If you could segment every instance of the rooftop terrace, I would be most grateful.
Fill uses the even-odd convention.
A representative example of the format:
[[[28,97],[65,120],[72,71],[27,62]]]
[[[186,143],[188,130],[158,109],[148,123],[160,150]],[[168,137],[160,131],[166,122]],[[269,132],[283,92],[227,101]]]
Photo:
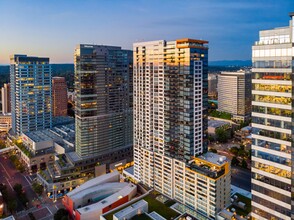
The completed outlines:
[[[218,178],[224,174],[225,174],[226,170],[225,164],[229,162],[228,161],[226,157],[210,152],[207,153],[202,155],[195,158],[191,161],[190,162],[190,167],[191,169],[204,175],[214,179]]]

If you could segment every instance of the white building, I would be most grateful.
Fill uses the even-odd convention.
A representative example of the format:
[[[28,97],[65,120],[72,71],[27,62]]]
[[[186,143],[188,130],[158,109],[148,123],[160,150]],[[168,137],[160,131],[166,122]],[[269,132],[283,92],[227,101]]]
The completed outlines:
[[[52,100],[51,93],[52,89],[51,80],[51,66],[49,63],[49,58],[30,57],[25,55],[14,55],[10,57],[10,80],[11,102],[12,124],[12,129],[14,133],[20,136],[23,133],[30,131],[34,131],[52,127]]]
[[[263,220],[268,219],[280,219],[287,220],[294,219],[293,210],[294,210],[293,189],[293,106],[293,69],[294,49],[293,45],[294,41],[294,13],[290,13],[291,20],[289,26],[259,32],[259,39],[252,48],[253,73],[252,82],[252,93],[253,97],[252,106],[252,126],[253,128],[252,141],[252,215],[253,219]]]
[[[239,71],[237,72],[222,72],[218,77],[218,111],[225,112],[232,114],[232,119],[238,121],[245,121],[250,119],[251,109],[251,72],[247,71]]]
[[[209,218],[215,218],[216,214],[230,202],[230,164],[225,159],[213,154],[201,155],[207,151],[207,108],[208,104],[207,93],[207,74],[208,52],[207,41],[186,39],[167,42],[163,40],[138,43],[134,43],[134,73],[133,77],[134,93],[134,174],[135,178],[165,195],[178,201]]]

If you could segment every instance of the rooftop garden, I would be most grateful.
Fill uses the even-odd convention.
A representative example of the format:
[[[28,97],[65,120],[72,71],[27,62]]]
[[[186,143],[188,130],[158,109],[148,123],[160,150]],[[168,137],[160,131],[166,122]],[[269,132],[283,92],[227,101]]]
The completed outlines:
[[[228,119],[226,120],[231,120],[232,116],[230,113],[222,112],[215,110],[214,110],[210,112],[209,115],[209,116],[217,118]]]
[[[234,194],[238,196],[238,201],[236,202],[242,202],[246,204],[246,205],[245,209],[243,209],[237,206],[238,205],[234,202],[229,208],[230,212],[233,207],[236,210],[235,213],[240,216],[246,217],[251,211],[251,200],[248,198],[238,193]]]
[[[179,213],[170,208],[170,206],[174,204],[175,202],[171,200],[169,200],[165,203],[163,203],[157,200],[156,197],[160,195],[162,195],[161,194],[155,191],[152,191],[151,193],[142,198],[143,199],[147,202],[148,202],[148,213],[150,213],[154,211],[158,213],[160,215],[168,220],[173,219],[174,219],[180,215]],[[128,206],[123,206],[123,207],[108,214],[103,217],[108,220],[113,220],[113,215],[118,212],[127,207]],[[147,214],[140,214],[142,215],[137,215],[132,218],[132,220],[146,220],[151,218],[146,215]],[[134,201],[133,203],[134,203],[138,201]],[[131,204],[128,205],[131,205],[132,203]]]
[[[168,220],[170,219],[174,219],[178,216],[181,215],[169,207],[168,208],[167,204],[164,204],[157,200],[156,199],[157,193],[154,191],[143,198],[147,203],[148,201],[148,212],[150,213],[153,211],[157,212],[160,215]]]
[[[18,141],[14,141],[13,143],[24,153],[27,157],[32,158],[33,155],[32,154],[22,143]]]

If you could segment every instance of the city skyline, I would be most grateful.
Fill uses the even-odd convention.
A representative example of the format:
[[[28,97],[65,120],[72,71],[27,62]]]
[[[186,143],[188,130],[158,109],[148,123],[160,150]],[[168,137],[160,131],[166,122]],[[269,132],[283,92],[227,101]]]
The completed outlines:
[[[233,1],[229,0],[220,2],[215,0],[208,3],[197,1],[169,1],[167,5],[164,0],[160,3],[153,1],[122,1],[111,1],[100,3],[89,0],[87,1],[68,1],[44,3],[31,1],[21,2],[0,1],[0,8],[13,8],[13,10],[7,10],[0,14],[0,19],[4,21],[1,29],[6,31],[0,37],[0,65],[9,64],[9,54],[31,54],[50,58],[53,63],[73,63],[73,48],[80,43],[111,45],[120,45],[125,49],[132,49],[132,43],[152,40],[165,39],[170,40],[185,37],[200,39],[207,39],[210,44],[210,61],[235,59],[244,60],[249,60],[251,56],[251,46],[258,37],[258,30],[272,28],[276,26],[288,26],[287,16],[279,16],[294,11],[291,0],[283,1],[283,5],[276,1]]]

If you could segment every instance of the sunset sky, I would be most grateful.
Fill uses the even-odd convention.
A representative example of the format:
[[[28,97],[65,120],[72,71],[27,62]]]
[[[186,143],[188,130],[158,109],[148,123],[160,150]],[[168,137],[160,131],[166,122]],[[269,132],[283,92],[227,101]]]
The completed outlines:
[[[86,0],[53,0],[49,1],[25,0],[0,0],[0,64],[9,64],[9,54],[24,54],[50,57],[52,63],[73,63],[73,54],[75,46],[80,43],[89,43],[121,46],[126,49],[132,49],[132,42],[164,39],[173,40],[185,37],[209,40],[209,60],[244,60],[251,59],[251,46],[258,37],[258,31],[271,28],[288,25],[289,19],[288,13],[294,10],[294,0],[285,0],[281,1],[273,0],[211,0],[207,1],[195,0]]]

